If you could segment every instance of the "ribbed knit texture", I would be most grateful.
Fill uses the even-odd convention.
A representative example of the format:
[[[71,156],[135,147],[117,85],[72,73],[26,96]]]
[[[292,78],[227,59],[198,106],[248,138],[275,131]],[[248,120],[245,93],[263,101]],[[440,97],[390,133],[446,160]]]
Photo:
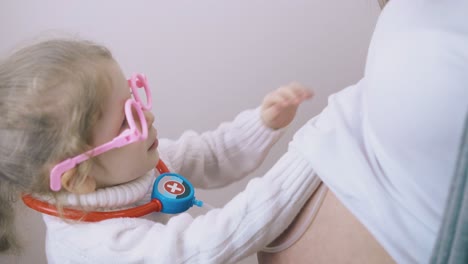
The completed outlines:
[[[171,217],[166,223],[162,214],[155,213],[145,218],[118,218],[95,223],[71,223],[56,217],[44,215],[44,219],[47,226],[47,243],[46,250],[49,263],[234,263],[260,250],[280,234],[291,222],[313,191],[314,172],[308,162],[293,152],[289,152],[283,156],[265,176],[251,180],[245,189],[222,208],[211,210],[207,214],[194,218],[187,213]],[[242,112],[233,122],[223,124],[214,131],[197,135],[193,132],[184,133],[177,141],[161,140],[160,154],[170,168],[178,172],[185,171],[184,175],[196,185],[206,187],[222,186],[246,176],[260,165],[271,147],[283,132],[264,127],[259,118],[259,110]],[[115,193],[108,190],[101,193],[94,193],[96,205],[102,206],[106,197],[103,193]],[[115,187],[116,193],[127,192],[133,194],[122,200],[133,201],[129,197],[140,192],[128,191],[127,185]],[[88,198],[87,203],[94,199]],[[136,184],[132,182],[128,186]]]

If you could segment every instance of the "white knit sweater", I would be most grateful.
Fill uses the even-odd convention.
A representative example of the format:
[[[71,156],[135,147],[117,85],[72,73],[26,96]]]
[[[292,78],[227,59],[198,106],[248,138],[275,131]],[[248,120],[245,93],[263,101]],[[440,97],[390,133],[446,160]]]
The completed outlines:
[[[175,216],[154,213],[144,218],[117,218],[94,223],[65,221],[60,218],[44,215],[44,220],[47,226],[46,251],[49,263],[233,263],[258,251],[279,235],[293,219],[312,192],[313,171],[308,162],[292,153],[287,153],[264,177],[251,180],[245,190],[236,196],[222,208],[212,210],[204,215],[194,218],[186,212]],[[160,140],[159,150],[162,158],[172,171],[182,174],[190,180],[195,187],[212,188],[226,185],[242,178],[257,168],[282,133],[263,126],[258,109],[242,112],[232,123],[224,123],[214,131],[198,134],[194,132],[185,132],[178,141]],[[98,208],[112,208],[127,207],[132,204],[146,202],[154,179],[154,171],[126,185],[97,190],[97,192],[79,197],[73,195],[67,196],[69,204],[81,204]]]

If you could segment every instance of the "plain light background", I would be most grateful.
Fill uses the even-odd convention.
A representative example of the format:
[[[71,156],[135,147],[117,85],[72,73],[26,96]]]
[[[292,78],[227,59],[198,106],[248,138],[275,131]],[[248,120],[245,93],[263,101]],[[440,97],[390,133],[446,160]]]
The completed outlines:
[[[105,45],[111,50],[126,74],[141,72],[146,74],[153,89],[155,122],[160,137],[177,138],[184,130],[191,129],[200,132],[216,128],[221,122],[230,120],[241,110],[258,106],[267,93],[292,81],[297,81],[315,90],[316,97],[301,106],[296,119],[261,167],[246,179],[219,190],[197,190],[197,197],[219,208],[244,188],[249,178],[262,175],[286,151],[288,143],[297,129],[309,119],[318,114],[326,105],[329,95],[357,82],[363,75],[367,49],[380,9],[377,0],[322,0],[256,1],[252,0],[224,1],[215,0],[183,1],[138,0],[132,1],[103,0],[99,1],[85,0],[78,1],[48,0],[2,0],[0,4],[0,56],[4,57],[19,45],[25,45],[39,39],[57,36],[78,37],[92,40]],[[46,263],[44,248],[45,229],[40,215],[17,202],[17,227],[25,249],[20,256],[0,256],[0,263]],[[257,263],[255,255],[239,262],[243,264]]]

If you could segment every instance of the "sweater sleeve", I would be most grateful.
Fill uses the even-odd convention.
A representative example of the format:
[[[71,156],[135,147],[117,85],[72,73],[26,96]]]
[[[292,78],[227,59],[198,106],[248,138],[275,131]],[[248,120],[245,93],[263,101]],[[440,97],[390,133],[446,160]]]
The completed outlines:
[[[251,180],[245,189],[222,208],[211,210],[206,214],[194,218],[185,213],[172,217],[166,225],[139,218],[118,218],[95,223],[83,223],[73,224],[62,222],[57,218],[45,216],[46,223],[48,223],[48,235],[47,251],[50,263],[64,263],[71,260],[81,263],[234,263],[260,250],[280,234],[292,221],[313,191],[314,181],[318,180],[308,162],[299,155],[289,151],[262,177]]]
[[[189,179],[195,187],[204,188],[214,188],[224,186],[242,178],[246,176],[257,168],[261,164],[272,147],[278,140],[283,133],[284,129],[276,130],[271,129],[265,126],[261,120],[260,115],[260,108],[242,112],[231,122],[222,123],[217,129],[199,134],[193,131],[187,131],[177,140],[161,139],[159,149],[161,157],[171,168],[175,172],[179,173]]]

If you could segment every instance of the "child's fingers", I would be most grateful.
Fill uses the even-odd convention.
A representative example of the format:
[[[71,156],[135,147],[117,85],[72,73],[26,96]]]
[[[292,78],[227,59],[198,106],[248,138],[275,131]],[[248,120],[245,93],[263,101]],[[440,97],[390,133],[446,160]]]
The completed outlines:
[[[263,107],[264,109],[269,108],[277,104],[282,102],[284,100],[283,96],[275,91],[271,93],[266,96],[263,103]]]
[[[285,101],[294,101],[297,97],[297,95],[296,95],[298,87],[292,86],[282,86],[284,87],[280,87],[277,91],[278,95],[279,93],[284,100]]]
[[[292,91],[287,87],[281,87],[269,94],[265,99],[264,103],[264,107],[270,107],[275,105],[286,106],[287,106],[293,103],[296,98],[296,97]]]
[[[291,83],[288,87],[294,95],[295,99],[301,102],[306,99],[308,99],[312,97],[313,96],[313,92],[300,84],[296,83]]]
[[[287,86],[280,88],[278,92],[283,94],[288,100],[287,101],[291,102],[294,104],[298,104],[309,98],[313,97],[313,93],[312,91],[297,83],[292,83]]]
[[[265,97],[263,104],[263,109],[271,107],[275,105],[280,108],[278,109],[284,108],[290,106],[297,106],[305,100],[309,99],[313,96],[313,92],[298,83],[292,83],[286,86],[283,86],[272,92]]]
[[[265,113],[269,120],[275,120],[280,114],[282,110],[282,106],[281,108],[278,104],[275,104],[273,105],[267,109],[266,108],[266,113]]]

